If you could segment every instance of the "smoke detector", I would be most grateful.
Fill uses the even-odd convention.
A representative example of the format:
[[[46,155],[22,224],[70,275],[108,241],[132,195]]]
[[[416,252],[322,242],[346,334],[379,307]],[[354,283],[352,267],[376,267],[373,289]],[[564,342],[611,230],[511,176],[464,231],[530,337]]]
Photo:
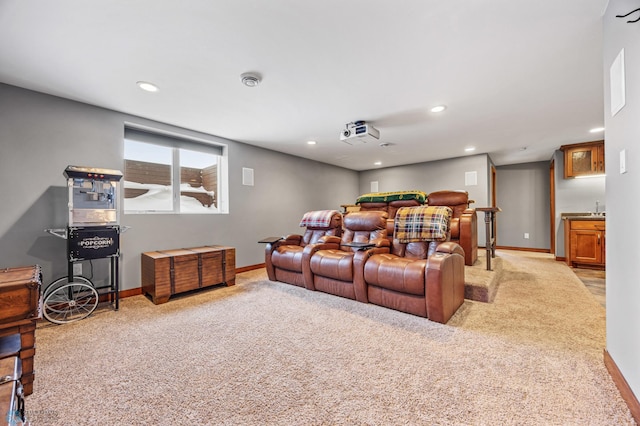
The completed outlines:
[[[261,76],[257,73],[247,72],[248,73],[244,73],[239,77],[241,77],[241,81],[245,86],[250,87],[254,87],[258,86],[261,80]]]

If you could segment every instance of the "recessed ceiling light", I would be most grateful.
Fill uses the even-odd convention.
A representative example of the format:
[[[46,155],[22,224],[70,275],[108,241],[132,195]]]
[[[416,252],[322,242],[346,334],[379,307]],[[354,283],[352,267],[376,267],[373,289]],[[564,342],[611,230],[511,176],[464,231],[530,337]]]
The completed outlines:
[[[596,127],[598,128],[594,128],[589,131],[592,133],[596,133],[604,131],[606,129],[603,127]]]
[[[316,145],[317,143],[317,142],[313,140],[311,140],[307,141],[307,144],[310,145]]]
[[[261,76],[259,74],[252,72],[246,72],[248,73],[243,73],[240,77],[243,84],[248,87],[254,87],[258,86],[261,80]]]
[[[467,147],[466,149],[465,147],[465,152],[471,152],[475,151],[476,148],[474,147]]]
[[[381,161],[377,161],[373,164],[377,166],[378,166],[382,164],[382,162]]]
[[[440,106],[436,106],[432,108],[431,107],[431,112],[437,113],[440,112],[444,111],[447,107],[444,105],[438,105]]]
[[[143,81],[138,81],[137,84],[141,89],[150,92],[156,92],[160,89],[157,86],[149,82]]]

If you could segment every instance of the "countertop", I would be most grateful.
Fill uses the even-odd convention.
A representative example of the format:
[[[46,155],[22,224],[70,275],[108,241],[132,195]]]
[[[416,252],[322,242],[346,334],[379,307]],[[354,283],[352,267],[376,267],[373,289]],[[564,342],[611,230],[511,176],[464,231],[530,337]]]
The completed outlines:
[[[601,221],[605,221],[606,217],[604,213],[597,214],[588,212],[582,212],[580,213],[561,213],[561,218],[564,220],[588,220]]]

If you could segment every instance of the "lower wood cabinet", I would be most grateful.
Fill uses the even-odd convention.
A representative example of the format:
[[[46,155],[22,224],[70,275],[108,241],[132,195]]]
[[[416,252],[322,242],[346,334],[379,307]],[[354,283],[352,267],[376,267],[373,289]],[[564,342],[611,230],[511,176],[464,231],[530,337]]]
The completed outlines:
[[[153,303],[158,304],[166,303],[172,295],[183,293],[194,290],[219,284],[235,285],[235,248],[223,246],[205,246],[193,248],[157,251],[141,253],[141,272],[142,290],[151,297]]]
[[[605,221],[600,219],[596,220],[580,219],[565,219],[565,254],[568,266],[587,266],[600,268],[604,269],[606,260],[605,227]]]

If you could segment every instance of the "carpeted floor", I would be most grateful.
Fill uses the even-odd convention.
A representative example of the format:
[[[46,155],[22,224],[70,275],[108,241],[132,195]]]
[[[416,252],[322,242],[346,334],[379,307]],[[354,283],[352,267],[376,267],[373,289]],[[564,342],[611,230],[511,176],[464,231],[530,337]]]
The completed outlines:
[[[502,258],[497,256],[491,260],[491,269],[487,271],[486,264],[486,254],[484,249],[478,249],[478,258],[473,266],[465,266],[465,299],[490,303],[493,301],[497,292],[502,275],[503,267]]]
[[[236,286],[211,289],[156,306],[142,296],[123,299],[120,312],[103,309],[81,322],[59,326],[42,323],[36,331],[37,342],[35,391],[25,403],[35,425],[402,425],[634,425],[633,419],[604,366],[605,312],[567,266],[545,254],[499,251],[504,267],[494,303],[467,301],[447,325],[387,309],[267,280],[263,270],[239,274]]]

